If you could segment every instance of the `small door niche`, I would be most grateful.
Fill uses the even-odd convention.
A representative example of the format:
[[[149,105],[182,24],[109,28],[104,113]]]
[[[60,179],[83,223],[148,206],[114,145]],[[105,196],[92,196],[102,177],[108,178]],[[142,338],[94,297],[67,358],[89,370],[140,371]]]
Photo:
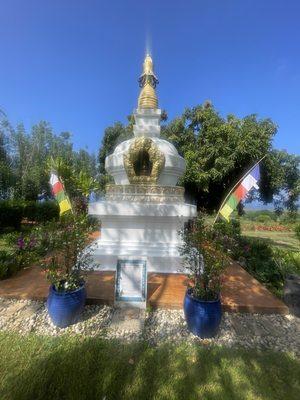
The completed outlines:
[[[152,162],[150,161],[150,157],[148,151],[144,150],[141,150],[138,154],[137,158],[134,164],[134,171],[136,176],[151,176],[152,168]]]
[[[135,302],[144,302],[146,299],[146,260],[135,260],[119,259],[117,264],[116,279],[116,301]]]

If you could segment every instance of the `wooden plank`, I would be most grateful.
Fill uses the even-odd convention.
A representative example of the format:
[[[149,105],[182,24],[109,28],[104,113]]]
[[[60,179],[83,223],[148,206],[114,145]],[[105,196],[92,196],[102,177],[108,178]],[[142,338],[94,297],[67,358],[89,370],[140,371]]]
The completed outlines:
[[[232,263],[226,270],[223,277],[222,300],[223,310],[231,312],[244,312],[268,314],[272,313],[279,314],[286,314],[289,312],[286,305],[272,294],[261,284],[236,263]],[[182,309],[183,301],[188,281],[187,275],[181,274],[148,273],[147,301],[150,306],[154,308],[161,308]],[[7,298],[31,299],[38,300],[45,300],[48,294],[49,285],[42,270],[37,265],[20,271],[12,277],[6,280],[0,281],[0,297]],[[87,302],[95,304],[108,304],[112,305],[114,302],[115,278],[115,272],[111,271],[96,271],[88,274],[87,281]]]

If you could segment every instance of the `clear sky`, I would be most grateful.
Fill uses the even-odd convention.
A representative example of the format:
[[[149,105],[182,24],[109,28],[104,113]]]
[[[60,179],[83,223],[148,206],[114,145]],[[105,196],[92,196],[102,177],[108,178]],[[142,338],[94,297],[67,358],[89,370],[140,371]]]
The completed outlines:
[[[139,90],[137,82],[148,42],[154,60],[156,73],[159,79],[158,94],[161,108],[166,109],[170,118],[180,114],[185,107],[198,104],[209,98],[222,114],[234,113],[241,117],[255,112],[261,117],[270,117],[279,127],[274,146],[299,154],[300,150],[299,116],[300,108],[300,2],[287,0],[255,0],[251,1],[241,0],[197,0],[193,1],[165,0],[121,0],[117,1],[67,0],[0,0],[0,108],[4,110],[13,123],[23,122],[27,128],[41,120],[49,121],[56,132],[71,131],[76,148],[84,147],[97,152],[105,127],[117,121],[126,121],[126,117],[136,107]]]

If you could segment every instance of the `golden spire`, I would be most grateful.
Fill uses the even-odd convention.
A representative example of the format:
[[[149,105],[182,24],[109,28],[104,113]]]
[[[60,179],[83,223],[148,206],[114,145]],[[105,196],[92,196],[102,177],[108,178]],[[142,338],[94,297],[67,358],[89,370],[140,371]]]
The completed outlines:
[[[138,108],[145,109],[156,109],[158,106],[158,102],[155,90],[156,85],[158,81],[153,71],[153,63],[152,59],[149,54],[147,54],[144,61],[143,66],[143,72],[139,79],[139,84],[142,89],[141,90],[138,101]]]

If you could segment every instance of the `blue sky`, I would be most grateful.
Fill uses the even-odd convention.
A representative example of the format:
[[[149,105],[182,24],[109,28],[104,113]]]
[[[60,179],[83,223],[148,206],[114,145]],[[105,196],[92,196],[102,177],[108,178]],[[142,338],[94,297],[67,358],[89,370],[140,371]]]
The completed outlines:
[[[159,80],[158,93],[160,106],[166,110],[171,118],[181,113],[185,107],[196,105],[209,98],[223,115],[234,113],[241,117],[255,112],[261,117],[269,117],[280,126],[275,141],[275,147],[299,154],[300,150],[299,132],[300,80],[300,1],[270,1],[222,0],[217,1],[139,0],[108,1],[76,0],[2,0],[0,4],[0,105],[13,123],[23,122],[27,128],[41,120],[49,121],[56,132],[71,131],[76,148],[87,147],[91,151],[98,151],[104,128],[116,121],[126,121],[126,117],[136,106],[139,89],[137,82],[146,48],[146,42],[150,46]]]

